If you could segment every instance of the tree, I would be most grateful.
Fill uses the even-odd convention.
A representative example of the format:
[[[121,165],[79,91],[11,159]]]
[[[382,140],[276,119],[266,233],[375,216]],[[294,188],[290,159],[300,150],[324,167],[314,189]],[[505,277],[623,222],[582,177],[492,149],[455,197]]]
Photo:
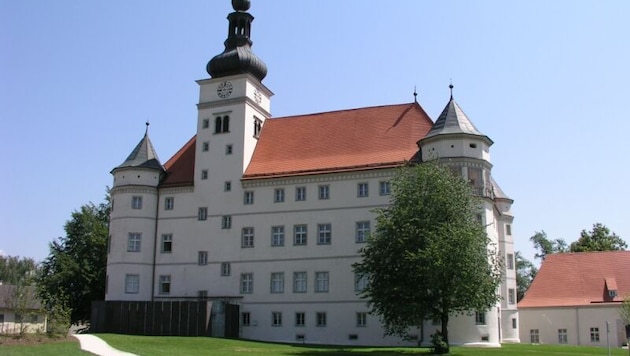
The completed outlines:
[[[582,230],[580,237],[577,241],[572,243],[570,247],[571,252],[605,251],[613,251],[624,250],[628,247],[626,242],[604,225],[600,223],[594,223],[591,231]]]
[[[538,271],[531,261],[524,258],[518,250],[515,255],[516,263],[516,272],[517,294],[517,301],[519,301],[524,297],[525,293],[531,284],[534,278]]]
[[[49,255],[41,265],[41,274],[38,280],[38,291],[40,296],[45,303],[49,312],[56,311],[62,314],[70,310],[70,319],[72,323],[89,320],[92,300],[103,300],[105,295],[108,225],[110,206],[109,195],[105,202],[97,206],[91,203],[82,206],[79,211],[74,211],[70,220],[66,222],[64,229],[67,236],[56,239],[49,245],[50,251]]]
[[[7,285],[6,294],[4,294],[2,302],[6,307],[14,312],[20,319],[15,321],[18,326],[18,334],[21,338],[25,332],[28,321],[35,315],[37,315],[39,303],[36,298],[35,289],[32,285],[37,271],[37,266],[34,260],[30,258],[21,258],[18,256],[0,256],[0,281]]]
[[[534,248],[539,251],[535,254],[535,258],[545,259],[546,255],[556,253],[562,253],[568,251],[567,244],[564,239],[559,238],[559,239],[552,240],[548,238],[544,230],[536,233],[531,237],[530,236],[530,241],[534,244]]]
[[[30,258],[21,258],[18,256],[0,256],[0,281],[5,284],[15,285],[19,284],[25,280],[31,279],[35,274],[37,270],[37,266],[34,260]]]
[[[449,169],[434,163],[423,164],[401,168],[392,181],[392,197],[389,207],[377,210],[377,222],[375,230],[361,250],[362,261],[354,265],[355,272],[360,276],[365,276],[369,282],[361,294],[373,311],[380,316],[387,334],[405,337],[408,328],[421,326],[424,320],[441,320],[441,335],[446,345],[443,352],[448,353],[448,322],[451,315],[466,314],[489,309],[498,301],[497,289],[500,282],[501,268],[497,253],[476,217],[479,212],[480,201],[472,195],[471,187],[461,178],[451,173]]]

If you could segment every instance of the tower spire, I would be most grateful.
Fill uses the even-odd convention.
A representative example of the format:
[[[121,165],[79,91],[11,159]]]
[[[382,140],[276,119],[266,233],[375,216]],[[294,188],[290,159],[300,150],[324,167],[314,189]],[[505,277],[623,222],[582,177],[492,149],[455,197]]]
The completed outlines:
[[[452,83],[452,79],[451,78],[449,86],[450,92],[450,100],[453,100],[453,89],[454,87]]]

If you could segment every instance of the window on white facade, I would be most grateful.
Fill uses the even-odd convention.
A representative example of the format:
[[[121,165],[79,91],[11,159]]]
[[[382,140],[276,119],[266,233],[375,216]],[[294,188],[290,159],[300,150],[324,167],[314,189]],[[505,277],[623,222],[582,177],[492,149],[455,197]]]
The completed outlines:
[[[141,252],[141,239],[142,235],[143,234],[134,232],[128,234],[128,242],[127,251],[130,252]]]
[[[242,233],[241,246],[243,248],[253,248],[254,246],[254,229],[251,227],[247,227],[242,229]]]
[[[509,289],[508,290],[508,304],[512,305],[516,304],[516,296],[515,289],[511,288]]]
[[[224,191],[227,192],[231,191],[231,181],[228,181],[224,182]]]
[[[391,193],[391,185],[389,181],[383,181],[379,182],[379,194],[382,195],[390,195]]]
[[[262,127],[262,120],[256,117],[254,117],[254,131],[254,137],[257,138],[259,137]]]
[[[143,201],[142,196],[133,196],[132,199],[132,209],[142,209],[142,205]]]
[[[354,278],[354,282],[355,289],[354,287],[355,292],[362,292],[367,286],[369,282],[367,276],[363,274],[357,273],[355,273]]]
[[[161,239],[161,253],[171,253],[172,251],[173,238],[172,234],[162,234]]]
[[[250,326],[250,313],[248,312],[242,312],[241,315],[241,322],[242,326]]]
[[[169,275],[161,275],[159,278],[159,294],[165,295],[170,294],[171,286],[171,276]]]
[[[251,273],[243,273],[245,274],[241,274],[240,281],[241,288],[240,289],[242,294],[249,294],[253,293],[253,274]]]
[[[233,145],[231,144],[229,144],[225,146],[225,154],[227,155],[231,155],[233,152]]]
[[[202,120],[202,128],[205,129],[209,128],[209,124],[210,120],[206,118]]]
[[[505,229],[506,227],[506,235],[512,235],[511,229],[511,225],[510,224],[506,224]]]
[[[368,187],[368,183],[358,183],[357,188],[357,196],[360,197],[368,197],[369,193]]]
[[[331,224],[318,224],[318,236],[317,243],[318,245],[331,244]]]
[[[198,251],[198,265],[207,265],[208,263],[208,252],[206,251]]]
[[[517,329],[518,325],[517,320],[516,318],[512,318],[512,327],[513,329]]]
[[[294,245],[306,245],[307,243],[307,225],[295,225],[294,228]]]
[[[230,276],[231,272],[231,264],[228,262],[224,262],[222,263],[221,264],[221,276]]]
[[[298,201],[305,201],[306,199],[306,187],[296,187],[296,191],[295,200]]]
[[[278,327],[276,326],[282,326],[282,313],[280,312],[272,312],[272,326]]]
[[[566,344],[568,343],[567,330],[568,329],[558,329],[558,343],[561,344]]]
[[[245,191],[244,194],[244,204],[247,205],[252,205],[254,202],[254,192],[252,191]]]
[[[125,277],[125,293],[128,294],[135,294],[139,293],[139,286],[140,276],[137,274],[126,274]]]
[[[293,289],[294,293],[303,293],[307,292],[307,272],[299,271],[301,272],[294,272],[293,277]]]
[[[329,272],[315,272],[315,292],[328,292],[329,290]]]
[[[317,312],[316,315],[316,326],[319,327],[325,327],[327,324],[327,316],[325,312]]]
[[[540,329],[530,329],[530,343],[535,344],[536,344],[540,343],[539,330]]]
[[[202,207],[198,208],[198,220],[203,221],[207,219],[207,207]]]
[[[276,188],[274,191],[274,202],[284,202],[285,198],[285,193],[283,188]]]
[[[359,327],[366,327],[367,323],[367,313],[365,312],[357,312],[356,315],[356,326]]]
[[[209,151],[209,142],[203,142],[202,145],[202,151],[205,152]]]
[[[222,229],[230,229],[232,224],[232,220],[231,216],[227,215],[226,216],[222,216]]]
[[[173,210],[174,208],[174,197],[165,197],[164,205],[164,209],[167,210]]]
[[[514,255],[512,254],[507,254],[506,262],[508,271],[509,270],[513,270],[514,268]]]
[[[300,327],[306,326],[305,325],[305,313],[303,312],[296,312],[295,315],[295,326]]]
[[[367,241],[367,238],[370,232],[370,221],[360,221],[356,223],[356,232],[355,241],[358,243],[363,243]]]
[[[597,327],[591,327],[590,330],[590,338],[591,342],[594,342],[599,343],[600,341],[600,337],[599,328]]]
[[[284,234],[284,226],[274,226],[272,227],[271,236],[271,245],[274,246],[283,246],[285,237]]]
[[[478,325],[486,325],[486,313],[477,311],[476,313],[475,311],[475,324]]]
[[[284,273],[282,272],[271,273],[271,283],[270,287],[271,293],[284,293]]]
[[[201,173],[201,179],[203,180],[207,180],[208,178],[208,170],[202,170]]]
[[[229,116],[225,116],[221,117],[219,116],[215,118],[215,133],[225,133],[229,132],[229,123],[230,119]]]
[[[318,187],[318,198],[322,200],[324,200],[329,199],[330,195],[330,189],[329,185],[321,185],[319,186]]]

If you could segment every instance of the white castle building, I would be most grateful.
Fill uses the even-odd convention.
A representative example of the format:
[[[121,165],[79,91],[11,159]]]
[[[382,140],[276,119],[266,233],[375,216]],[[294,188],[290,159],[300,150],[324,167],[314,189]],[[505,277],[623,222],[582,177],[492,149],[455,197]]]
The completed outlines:
[[[358,261],[368,233],[376,226],[373,209],[387,206],[390,198],[390,181],[396,168],[409,161],[421,162],[438,157],[470,181],[484,202],[481,219],[506,262],[499,303],[489,311],[451,318],[449,334],[451,344],[479,344],[491,346],[519,340],[511,206],[512,202],[491,177],[490,147],[493,141],[476,129],[452,97],[434,123],[417,102],[277,118],[270,117],[271,90],[262,83],[267,71],[265,64],[251,52],[249,1],[232,0],[234,11],[228,15],[229,31],[224,52],[211,59],[207,67],[210,78],[197,81],[200,87],[196,135],[162,165],[146,133],[125,161],[113,169],[112,208],[108,252],[106,301],[152,301],[202,298],[213,302],[212,313],[221,313],[224,303],[239,305],[240,318],[239,334],[241,338],[270,341],[362,345],[415,345],[419,340],[427,343],[438,326],[429,321],[419,330],[410,330],[409,340],[385,336],[377,315],[370,314],[365,302],[357,295],[366,281],[353,273],[352,264]]]

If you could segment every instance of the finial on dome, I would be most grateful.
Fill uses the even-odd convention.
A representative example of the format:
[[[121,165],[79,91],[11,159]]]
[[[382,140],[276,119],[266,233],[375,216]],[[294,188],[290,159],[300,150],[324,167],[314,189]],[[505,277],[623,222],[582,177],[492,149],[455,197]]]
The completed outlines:
[[[417,97],[418,95],[416,90],[416,86],[414,86],[414,90],[413,94],[414,98],[414,102],[418,103],[417,102]]]
[[[453,89],[454,87],[452,83],[452,78],[449,85],[450,93],[450,99],[453,100]]]
[[[250,0],[232,0],[232,5],[234,10],[237,11],[246,11],[250,8],[251,4]]]
[[[148,135],[148,131],[150,124],[151,123],[147,120],[145,124],[146,126],[145,131],[145,135]]]

